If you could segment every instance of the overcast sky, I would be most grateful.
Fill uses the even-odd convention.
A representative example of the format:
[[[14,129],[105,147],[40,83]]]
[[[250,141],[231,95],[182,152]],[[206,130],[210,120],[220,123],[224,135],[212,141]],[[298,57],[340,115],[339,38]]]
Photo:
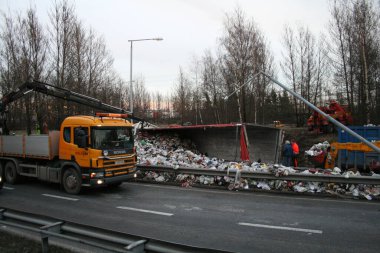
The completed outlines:
[[[180,66],[187,70],[195,57],[201,57],[206,49],[215,50],[218,43],[218,39],[223,33],[223,23],[226,13],[232,13],[237,6],[243,10],[248,18],[253,19],[258,25],[270,43],[277,64],[280,59],[281,53],[281,35],[285,24],[296,25],[300,23],[308,26],[316,36],[325,31],[329,17],[329,0],[323,0],[74,0],[69,0],[75,7],[77,15],[86,27],[92,27],[98,35],[103,36],[114,59],[114,66],[122,78],[129,82],[130,70],[130,44],[127,40],[163,37],[164,41],[145,41],[133,43],[133,77],[144,76],[146,87],[151,92],[159,91],[168,93],[173,86],[177,79]],[[7,13],[25,10],[29,6],[35,6],[41,22],[46,24],[48,20],[48,11],[52,8],[53,0],[0,0],[0,9]]]

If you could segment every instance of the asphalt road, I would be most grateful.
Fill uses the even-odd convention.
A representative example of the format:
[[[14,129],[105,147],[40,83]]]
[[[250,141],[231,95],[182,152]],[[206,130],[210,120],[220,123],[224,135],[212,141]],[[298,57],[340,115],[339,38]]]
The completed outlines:
[[[50,216],[55,218],[152,238],[201,247],[220,249],[236,252],[380,252],[380,203],[358,200],[340,200],[244,192],[230,192],[226,191],[132,183],[125,183],[117,189],[98,189],[86,190],[79,196],[69,195],[60,190],[58,185],[33,181],[16,185],[5,185],[0,192],[0,207],[13,209]]]

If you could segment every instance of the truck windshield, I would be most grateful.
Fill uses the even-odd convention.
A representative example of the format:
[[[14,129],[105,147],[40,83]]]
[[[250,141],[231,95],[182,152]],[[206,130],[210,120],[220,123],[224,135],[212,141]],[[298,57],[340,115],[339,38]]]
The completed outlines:
[[[132,127],[92,127],[92,145],[94,149],[128,149],[133,148],[134,144],[132,131]]]

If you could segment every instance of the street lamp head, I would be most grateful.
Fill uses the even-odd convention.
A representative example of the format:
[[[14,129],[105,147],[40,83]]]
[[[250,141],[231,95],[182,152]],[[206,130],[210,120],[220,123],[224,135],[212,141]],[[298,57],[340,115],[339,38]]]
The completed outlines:
[[[142,41],[148,41],[150,40],[161,41],[164,39],[160,37],[156,37],[158,38],[151,38],[137,39],[128,40],[128,42],[129,42],[133,43],[131,42]]]

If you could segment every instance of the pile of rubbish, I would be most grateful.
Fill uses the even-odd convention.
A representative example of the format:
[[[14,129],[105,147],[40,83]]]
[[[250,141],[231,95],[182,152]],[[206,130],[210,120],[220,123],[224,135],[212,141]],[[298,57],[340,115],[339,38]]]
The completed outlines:
[[[329,142],[325,141],[326,142],[315,144],[308,150],[304,152],[306,153],[304,154],[311,156],[318,156],[327,152],[327,151],[330,146]]]
[[[164,135],[155,135],[157,136],[149,135],[151,136],[139,137],[136,142],[137,146],[136,148],[138,156],[138,163],[146,165],[156,165],[176,167],[198,168],[219,169],[223,170],[226,168],[224,161],[216,158],[208,158],[205,154],[201,154],[196,150],[196,146],[189,140],[181,140],[178,136]]]
[[[183,187],[189,187],[197,185],[218,186],[226,187],[230,190],[253,189],[259,189],[269,191],[296,192],[301,193],[321,193],[342,196],[363,197],[370,200],[380,195],[380,187],[371,185],[330,183],[316,182],[308,182],[284,180],[280,177],[296,173],[303,174],[326,175],[341,175],[347,178],[353,176],[361,176],[358,171],[351,170],[343,172],[338,168],[331,170],[318,170],[314,169],[304,170],[298,170],[278,164],[268,164],[256,162],[236,162],[226,161],[216,158],[211,158],[197,151],[195,146],[190,140],[181,140],[178,136],[172,135],[147,135],[145,136],[140,136],[136,139],[138,158],[138,164],[146,165],[172,167],[174,172],[162,172],[148,171],[140,172],[139,178],[148,181],[172,183],[180,184]],[[226,176],[212,176],[202,175],[182,174],[175,170],[181,167],[226,171]],[[241,172],[266,172],[277,176],[279,180],[255,179],[245,178],[241,177]],[[316,154],[321,150],[326,150],[329,144],[325,142],[315,145],[309,150],[310,154]],[[235,176],[230,176],[230,172],[236,172]],[[377,173],[372,176],[380,176]]]

